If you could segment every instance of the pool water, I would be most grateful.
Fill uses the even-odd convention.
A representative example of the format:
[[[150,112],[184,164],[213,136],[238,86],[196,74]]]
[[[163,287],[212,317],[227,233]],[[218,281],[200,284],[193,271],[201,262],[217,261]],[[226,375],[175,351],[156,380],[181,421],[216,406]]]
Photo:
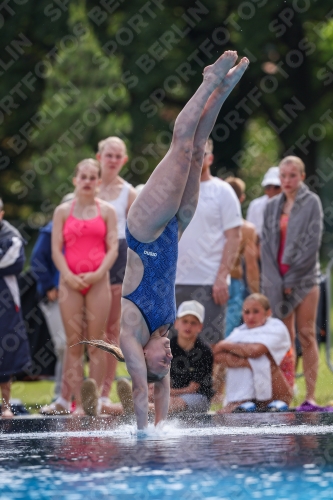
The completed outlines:
[[[289,500],[296,499],[333,499],[333,415],[261,415],[249,416],[237,415],[188,422],[174,420],[157,429],[150,427],[144,435],[137,435],[134,425],[113,423],[106,419],[84,419],[79,422],[72,419],[25,419],[0,424],[0,500],[25,499],[55,499],[70,500],[93,499],[200,499],[212,500],[235,499],[239,500],[265,498]]]

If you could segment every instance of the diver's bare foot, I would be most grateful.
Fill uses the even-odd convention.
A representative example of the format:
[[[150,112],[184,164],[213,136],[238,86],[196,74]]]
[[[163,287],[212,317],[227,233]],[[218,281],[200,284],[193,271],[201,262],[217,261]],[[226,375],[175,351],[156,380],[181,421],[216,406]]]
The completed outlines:
[[[243,75],[247,68],[249,64],[249,60],[244,56],[238,64],[230,69],[223,80],[219,86],[217,90],[222,96],[224,93],[227,97],[239,81]]]
[[[208,81],[216,86],[218,86],[227,74],[229,70],[233,67],[236,61],[238,56],[236,51],[225,51],[217,60],[213,65],[210,65],[204,68],[203,74],[204,76],[204,80]]]

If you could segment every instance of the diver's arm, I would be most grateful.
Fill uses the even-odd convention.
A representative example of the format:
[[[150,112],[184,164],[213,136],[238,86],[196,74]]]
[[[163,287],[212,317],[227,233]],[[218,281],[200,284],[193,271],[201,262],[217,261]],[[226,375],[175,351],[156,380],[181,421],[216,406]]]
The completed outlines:
[[[161,421],[166,419],[168,411],[169,406],[170,394],[170,373],[168,373],[163,379],[159,381],[154,383],[154,392],[155,414],[155,426]]]
[[[132,380],[132,388],[134,408],[136,417],[138,430],[142,430],[148,426],[148,394],[147,371],[146,364],[143,352],[142,345],[137,341],[135,337],[128,334],[129,335],[121,335],[120,340],[120,346],[125,358],[127,368]]]

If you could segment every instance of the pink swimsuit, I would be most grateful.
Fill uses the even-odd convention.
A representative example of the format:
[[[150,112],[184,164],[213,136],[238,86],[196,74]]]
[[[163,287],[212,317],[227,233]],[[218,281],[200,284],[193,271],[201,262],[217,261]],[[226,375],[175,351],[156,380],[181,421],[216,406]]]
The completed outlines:
[[[99,203],[96,201],[98,212],[98,216],[91,219],[78,219],[72,215],[75,203],[75,199],[71,206],[70,214],[63,227],[64,251],[64,255],[68,266],[71,272],[77,275],[82,273],[93,272],[99,268],[106,254],[106,246],[105,242],[107,230],[105,222],[101,215]],[[84,295],[88,292],[91,286],[79,291]]]

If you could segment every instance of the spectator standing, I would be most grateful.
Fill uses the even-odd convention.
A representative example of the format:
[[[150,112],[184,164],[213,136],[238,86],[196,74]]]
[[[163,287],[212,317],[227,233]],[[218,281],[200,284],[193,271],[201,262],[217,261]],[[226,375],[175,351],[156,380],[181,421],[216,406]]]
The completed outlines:
[[[247,286],[251,293],[258,293],[260,277],[258,261],[258,253],[257,240],[258,238],[255,227],[253,224],[243,219],[243,224],[241,228],[241,242],[234,266],[230,273],[231,278],[231,282],[229,286],[229,299],[227,304],[226,323],[226,327],[225,336],[227,337],[234,329],[240,325],[242,314],[242,308],[246,290],[243,275],[243,261],[245,265],[245,273]],[[234,190],[241,204],[245,201],[245,183],[239,178],[230,177],[225,180]]]
[[[110,306],[110,294],[108,282],[108,273],[116,259],[118,250],[117,224],[115,210],[103,201],[96,198],[97,190],[100,183],[100,165],[96,160],[86,159],[77,164],[73,181],[75,188],[75,200],[59,205],[54,213],[52,235],[52,257],[60,273],[59,292],[60,308],[67,339],[63,371],[61,397],[41,410],[43,414],[65,414],[69,412],[72,395],[76,401],[75,415],[98,413],[98,397],[104,378],[104,353],[95,347],[89,346],[90,377],[81,388],[83,377],[83,345],[79,344],[84,335],[93,340],[102,340]]]
[[[281,192],[281,183],[279,173],[279,167],[274,166],[269,168],[265,175],[261,184],[264,189],[264,195],[260,197],[255,199],[250,203],[247,211],[247,215],[246,219],[254,225],[257,233],[260,239],[261,238],[264,214],[265,208],[268,200],[275,196]]]
[[[319,283],[320,279],[319,264],[319,250],[321,242],[323,223],[323,212],[319,197],[310,191],[304,183],[305,175],[305,166],[301,159],[295,156],[287,156],[279,164],[282,193],[269,201],[265,211],[261,247],[262,269],[262,287],[270,302],[274,316],[282,319],[289,331],[293,345],[295,341],[295,323],[296,323],[303,354],[303,365],[306,388],[306,401],[301,405],[300,410],[317,411],[317,407],[315,401],[315,389],[318,371],[318,365],[319,359],[315,324],[319,295]]]
[[[210,401],[213,395],[212,384],[213,355],[210,346],[198,338],[203,326],[205,311],[204,307],[198,302],[194,300],[183,302],[179,307],[177,313],[177,318],[175,324],[178,334],[171,339],[170,345],[173,358],[171,362],[170,379],[171,386],[170,393],[170,402],[169,413],[184,411],[199,412],[208,412],[210,405]]]
[[[28,340],[21,312],[20,301],[20,295],[18,286],[17,277],[23,268],[25,258],[23,245],[24,241],[18,230],[2,218],[4,217],[3,203],[0,198],[0,311],[0,386],[2,398],[1,413],[1,417],[8,418],[14,417],[10,407],[11,378],[13,374],[29,370],[31,361]]]
[[[127,258],[127,244],[125,236],[126,219],[129,209],[136,197],[136,192],[133,186],[120,177],[119,172],[128,160],[125,142],[117,137],[109,137],[104,140],[100,141],[98,145],[98,152],[96,156],[101,166],[101,184],[99,190],[98,196],[112,206],[115,210],[117,215],[118,240],[118,256],[110,271],[110,280],[111,302],[110,311],[106,327],[106,335],[107,341],[118,344],[119,340],[121,307],[121,292]],[[117,361],[116,358],[108,356],[106,366],[106,372],[102,390],[102,407],[103,411],[113,411],[113,407],[110,403],[109,396],[112,383],[115,377]]]
[[[224,333],[226,305],[229,297],[230,270],[232,269],[241,239],[241,230],[242,220],[240,204],[234,191],[229,184],[211,175],[210,168],[214,158],[212,142],[210,138],[206,144],[200,182],[199,200],[194,216],[179,242],[179,253],[176,278],[176,302],[178,306],[186,300],[192,299],[201,303],[205,308],[204,328],[199,336],[209,344],[215,344],[223,338]],[[187,206],[181,210],[186,214]]]

